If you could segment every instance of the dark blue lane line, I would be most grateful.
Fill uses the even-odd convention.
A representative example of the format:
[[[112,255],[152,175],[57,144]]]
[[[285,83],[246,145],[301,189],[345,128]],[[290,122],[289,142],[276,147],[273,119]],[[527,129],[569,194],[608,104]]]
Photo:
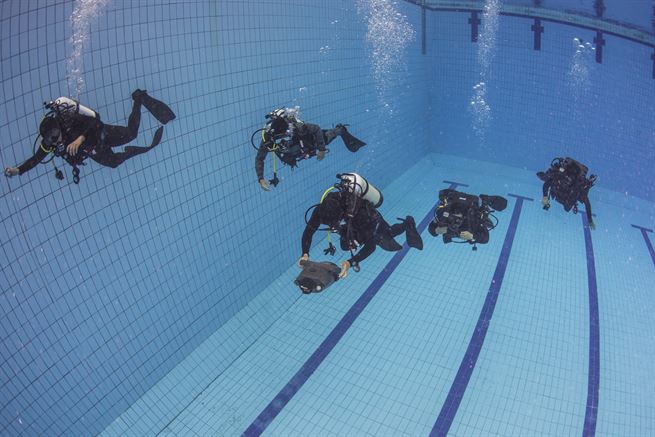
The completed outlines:
[[[504,277],[518,224],[523,201],[527,200],[532,201],[533,199],[519,195],[509,194],[509,196],[515,197],[516,201],[505,239],[489,289],[488,293],[473,334],[452,385],[438,417],[431,431],[430,436],[446,436],[452,424],[473,372],[487,333]]]
[[[642,227],[634,224],[631,226],[640,230],[645,242],[649,252],[654,265],[655,265],[655,251],[648,235],[648,232],[653,233],[653,230],[648,228]]]
[[[600,360],[599,331],[599,317],[597,287],[597,283],[595,267],[595,262],[591,234],[586,213],[581,213],[583,224],[586,252],[588,278],[589,310],[589,324],[590,322],[589,344],[588,392],[584,426],[582,435],[585,437],[591,437],[595,436],[599,397]]]
[[[250,425],[244,432],[243,436],[260,436],[310,377],[336,345],[377,293],[406,255],[409,249],[405,242],[403,248],[395,254],[389,262],[355,303],[351,307],[319,346],[298,371]],[[425,230],[433,217],[432,209],[423,219],[417,227],[419,234]],[[466,185],[450,181],[450,189],[456,189],[458,185]]]

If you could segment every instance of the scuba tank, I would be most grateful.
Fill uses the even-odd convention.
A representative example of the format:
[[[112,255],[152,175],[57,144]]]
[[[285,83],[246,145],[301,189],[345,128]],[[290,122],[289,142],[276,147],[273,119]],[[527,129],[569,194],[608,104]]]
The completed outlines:
[[[383,196],[381,192],[364,178],[356,173],[346,173],[342,174],[337,174],[337,178],[341,180],[341,184],[346,190],[355,194],[360,198],[369,201],[376,208],[380,207],[383,202]]]
[[[97,112],[67,97],[59,97],[53,101],[44,103],[45,107],[54,111],[58,114],[65,115],[68,113],[78,114],[94,118],[100,118]]]

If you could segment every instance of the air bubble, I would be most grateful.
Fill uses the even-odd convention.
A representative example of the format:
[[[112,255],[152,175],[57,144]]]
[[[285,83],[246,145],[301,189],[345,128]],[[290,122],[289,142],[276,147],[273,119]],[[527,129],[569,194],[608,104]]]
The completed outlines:
[[[68,79],[69,89],[75,91],[75,97],[78,97],[84,89],[83,68],[83,55],[84,47],[90,36],[91,23],[102,11],[109,2],[109,0],[76,0],[70,20],[71,21],[72,33],[70,40],[73,50],[67,60]]]

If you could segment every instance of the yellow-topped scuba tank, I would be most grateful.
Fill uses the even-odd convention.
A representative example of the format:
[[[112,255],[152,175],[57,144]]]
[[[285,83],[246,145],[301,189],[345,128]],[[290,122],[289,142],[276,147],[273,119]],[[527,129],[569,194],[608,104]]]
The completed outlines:
[[[383,202],[383,196],[381,192],[360,175],[356,173],[345,173],[341,174],[337,174],[337,178],[341,180],[341,185],[346,189],[358,196],[360,198],[369,201],[376,208],[380,207]]]

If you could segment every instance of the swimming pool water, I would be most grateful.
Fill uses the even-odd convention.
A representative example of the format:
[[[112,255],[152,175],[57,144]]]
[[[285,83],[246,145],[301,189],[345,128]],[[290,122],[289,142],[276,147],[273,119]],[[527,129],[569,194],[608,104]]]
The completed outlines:
[[[87,3],[86,26],[75,27],[69,19],[78,3],[2,1],[0,35],[2,83],[0,156],[6,167],[29,158],[45,100],[75,94],[107,123],[126,124],[133,89],[142,88],[171,105],[178,118],[165,126],[162,144],[113,170],[91,162],[81,168],[80,185],[73,184],[69,168],[58,161],[66,180],[55,180],[51,163],[5,181],[1,194],[0,273],[0,434],[5,435],[309,435],[653,435],[655,426],[652,379],[655,199],[652,169],[655,162],[653,47],[605,34],[602,63],[596,63],[592,48],[595,31],[545,21],[540,50],[535,50],[531,18],[500,15],[493,35],[471,42],[470,12],[431,11],[412,3],[375,0],[319,2],[296,0],[145,2],[132,4],[112,1]],[[343,171],[357,171],[382,190],[385,200],[380,210],[390,223],[411,213],[423,227],[434,212],[438,191],[455,183],[467,192],[503,195],[510,201],[487,245],[446,245],[423,231],[424,249],[390,253],[378,250],[355,272],[322,293],[304,296],[294,285],[305,211]],[[264,194],[257,185],[250,137],[273,107],[297,105],[304,119],[327,128],[342,122],[369,145],[353,155],[336,139],[324,161],[304,161],[298,168],[278,167],[279,186]],[[600,180],[590,193],[597,229],[589,232],[581,215],[567,214],[555,203],[547,213],[540,208],[541,186],[534,172],[546,169],[552,157],[569,155],[585,162]],[[607,17],[636,23],[651,38],[642,6],[607,1]],[[159,124],[144,110],[137,145],[147,144]],[[70,40],[76,29],[87,37],[78,59]],[[315,241],[311,259],[343,260],[320,255],[326,241]],[[560,3],[542,5],[563,12]],[[273,176],[269,158],[265,175]]]

